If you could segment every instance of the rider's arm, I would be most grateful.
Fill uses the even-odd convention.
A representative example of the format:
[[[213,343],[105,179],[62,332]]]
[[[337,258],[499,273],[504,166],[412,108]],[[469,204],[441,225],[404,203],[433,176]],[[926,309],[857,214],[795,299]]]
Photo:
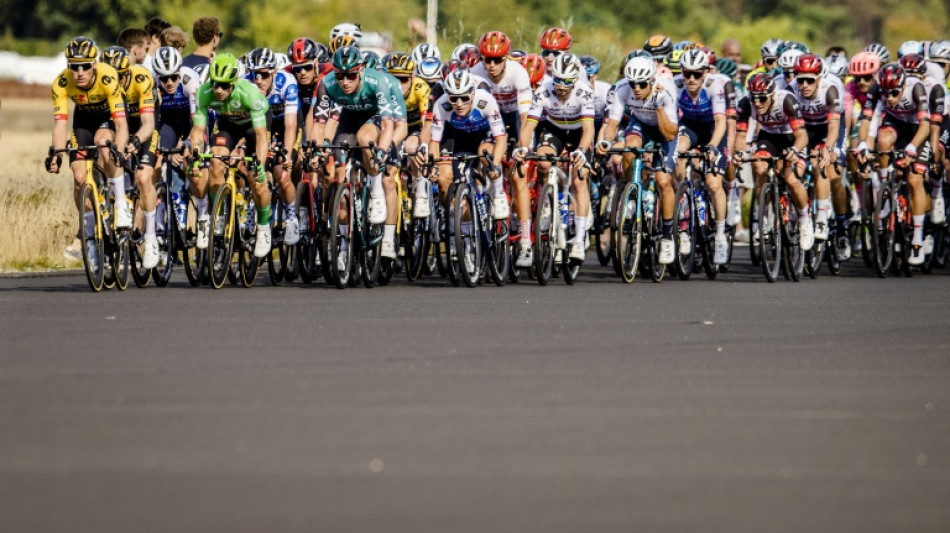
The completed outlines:
[[[913,90],[912,99],[917,103],[918,115],[917,113],[919,123],[917,132],[914,137],[912,142],[915,147],[920,147],[928,138],[931,132],[929,102],[927,92],[922,83],[919,83],[914,86]]]
[[[544,116],[544,107],[546,98],[540,94],[535,94],[531,105],[527,114],[527,118],[521,120],[522,127],[519,133],[518,146],[528,148],[531,146],[533,136],[539,122]]]
[[[745,151],[747,146],[747,138],[749,121],[751,117],[751,104],[748,96],[743,98],[737,103],[736,114],[736,134],[733,142],[735,155]]]
[[[841,99],[837,88],[833,86],[827,90],[825,104],[827,111],[828,131],[826,136],[825,145],[828,150],[833,150],[837,145],[838,141],[842,108]]]
[[[68,135],[68,106],[69,104],[66,89],[69,74],[64,71],[52,84],[52,94],[54,126],[52,132],[52,145],[54,149],[62,149],[66,147]]]
[[[710,146],[718,146],[723,138],[727,131],[727,111],[729,108],[729,95],[727,95],[725,84],[721,82],[716,82],[711,88],[711,101],[714,120],[714,128],[709,143]],[[732,110],[734,115],[734,107]]]
[[[298,112],[300,102],[298,92],[298,86],[290,75],[287,75],[287,84],[283,92],[283,99],[285,104],[284,111],[284,123],[285,127],[284,136],[284,144],[289,154],[297,144]]]
[[[340,106],[332,101],[326,89],[325,80],[321,80],[316,90],[316,95],[314,99],[311,128],[308,137],[311,140],[321,144],[327,138],[325,130],[327,121],[332,117],[339,117],[340,110]]]
[[[657,83],[654,90],[659,92],[653,95],[657,100],[657,113],[658,127],[664,138],[668,141],[675,139],[678,129],[678,120],[675,100],[670,93],[661,87],[660,83]]]

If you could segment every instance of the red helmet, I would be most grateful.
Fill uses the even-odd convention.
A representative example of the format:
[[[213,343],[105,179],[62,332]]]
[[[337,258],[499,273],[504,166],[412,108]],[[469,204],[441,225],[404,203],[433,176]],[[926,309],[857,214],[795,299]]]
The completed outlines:
[[[553,27],[544,32],[540,39],[540,47],[545,50],[556,50],[565,51],[569,50],[572,44],[572,39],[570,35],[565,29],[557,27]]]
[[[287,55],[292,64],[301,64],[311,62],[318,58],[318,53],[317,44],[312,39],[305,37],[301,37],[292,42],[288,49]]]
[[[822,60],[817,56],[811,53],[807,53],[798,56],[795,61],[793,70],[796,75],[803,74],[810,74],[816,76],[816,77],[820,75],[822,70]]]
[[[899,61],[899,63],[906,73],[916,77],[921,77],[926,74],[927,68],[927,63],[923,56],[916,54],[906,54]]]
[[[878,83],[882,89],[887,90],[901,88],[903,85],[905,78],[905,70],[897,63],[890,63],[885,65],[878,74]]]
[[[520,60],[521,65],[527,70],[532,86],[536,85],[544,77],[545,71],[545,61],[539,54],[528,54],[523,57]]]
[[[881,66],[881,61],[878,55],[872,52],[866,51],[862,51],[855,55],[851,60],[849,66],[849,73],[854,76],[860,76],[873,75],[877,73]]]
[[[482,57],[491,58],[505,57],[511,52],[511,42],[507,35],[498,31],[493,31],[484,35],[479,42],[479,50]]]
[[[453,72],[461,68],[468,68],[467,65],[460,60],[454,59],[442,64],[442,79],[445,80]]]
[[[710,66],[715,66],[717,59],[716,53],[708,46],[703,46],[698,48],[705,52],[709,60]]]
[[[764,94],[770,94],[774,92],[775,86],[774,78],[769,74],[762,72],[755,74],[749,78],[747,85],[749,93]]]
[[[469,48],[462,51],[459,56],[459,60],[470,67],[473,67],[479,63],[481,59],[478,49],[473,48]]]

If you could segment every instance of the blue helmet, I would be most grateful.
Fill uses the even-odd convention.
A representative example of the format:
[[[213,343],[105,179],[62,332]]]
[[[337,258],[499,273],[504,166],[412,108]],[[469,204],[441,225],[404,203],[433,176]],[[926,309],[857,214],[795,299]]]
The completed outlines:
[[[599,61],[592,56],[588,55],[583,55],[579,58],[589,78],[590,77],[597,75],[600,71],[601,66]]]

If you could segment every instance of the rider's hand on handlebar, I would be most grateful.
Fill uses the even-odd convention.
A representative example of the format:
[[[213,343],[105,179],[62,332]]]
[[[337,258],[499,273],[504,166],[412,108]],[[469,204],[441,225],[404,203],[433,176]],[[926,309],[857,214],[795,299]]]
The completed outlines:
[[[54,174],[58,174],[60,169],[61,161],[61,156],[53,153],[53,149],[51,146],[50,151],[50,155],[46,158],[45,163],[45,167],[48,172]]]
[[[602,140],[597,143],[596,148],[597,154],[603,155],[607,153],[611,146],[610,142],[606,140]]]
[[[413,160],[416,165],[421,167],[425,165],[427,161],[428,157],[428,146],[425,144],[420,144],[416,151],[413,155]]]
[[[572,163],[575,168],[580,168],[584,166],[587,162],[586,154],[582,150],[578,149],[571,153]]]
[[[528,147],[517,147],[512,152],[512,157],[519,163],[524,163],[524,158],[529,152]]]

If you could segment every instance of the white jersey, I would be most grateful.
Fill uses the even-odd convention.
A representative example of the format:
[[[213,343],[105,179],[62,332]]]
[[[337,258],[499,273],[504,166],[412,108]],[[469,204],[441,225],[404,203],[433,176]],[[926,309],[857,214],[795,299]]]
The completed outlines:
[[[593,94],[594,104],[595,120],[602,121],[606,114],[608,105],[607,100],[612,87],[610,83],[599,80],[596,80],[594,86],[594,96]]]
[[[944,71],[942,67],[936,63],[927,60],[926,64],[927,68],[925,78],[932,80],[936,84],[944,85],[946,81],[946,77]]]
[[[594,117],[594,106],[593,91],[587,83],[578,80],[574,85],[571,92],[565,101],[561,101],[555,94],[553,81],[541,86],[528,112],[528,119],[537,121],[546,120],[551,124],[563,130],[575,130],[581,128],[583,121],[592,121]]]
[[[529,74],[523,66],[517,61],[509,59],[506,63],[505,70],[501,79],[497,83],[493,82],[487,72],[483,63],[479,63],[471,69],[472,73],[486,79],[490,86],[490,90],[496,101],[502,113],[526,113],[532,102],[533,98]]]
[[[843,111],[842,103],[843,89],[839,88],[840,83],[835,84],[836,76],[827,76],[818,79],[818,87],[813,97],[807,98],[802,95],[801,88],[797,83],[793,83],[791,89],[796,98],[801,114],[806,126],[812,126],[827,125],[830,119],[840,118]]]
[[[289,115],[297,116],[299,103],[298,86],[295,76],[283,70],[277,70],[273,76],[274,78],[270,91],[265,95],[268,101],[273,118],[279,120]],[[253,83],[253,73],[248,73],[247,79]]]
[[[472,109],[469,114],[462,116],[458,115],[448,101],[449,94],[443,94],[434,105],[431,129],[431,140],[435,142],[441,142],[446,124],[450,125],[458,132],[471,133],[489,131],[492,137],[500,137],[506,135],[504,124],[501,118],[499,107],[494,97],[488,92],[482,89],[476,89],[473,94]]]
[[[608,110],[608,118],[618,122],[623,118],[625,109],[642,124],[653,126],[658,126],[657,110],[661,109],[673,124],[678,123],[678,111],[676,101],[676,88],[672,81],[657,77],[654,85],[652,94],[643,100],[636,98],[634,91],[628,80],[623,79],[616,85],[613,101]]]

